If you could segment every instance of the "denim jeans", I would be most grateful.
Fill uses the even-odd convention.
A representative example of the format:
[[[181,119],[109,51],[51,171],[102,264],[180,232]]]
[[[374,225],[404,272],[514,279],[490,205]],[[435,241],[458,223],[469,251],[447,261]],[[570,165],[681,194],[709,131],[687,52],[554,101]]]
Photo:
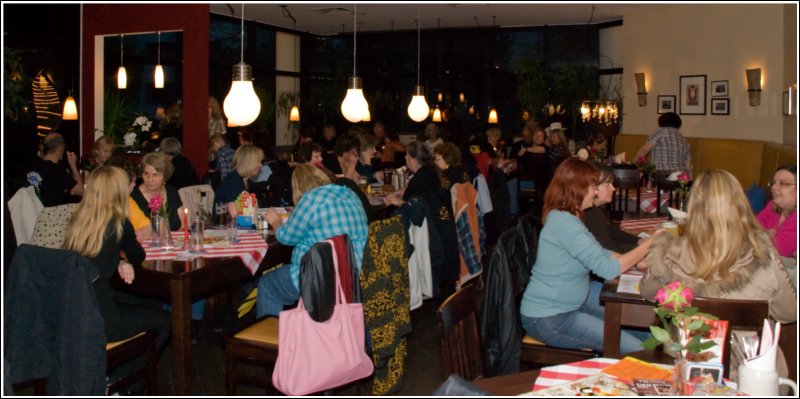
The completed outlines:
[[[518,199],[519,192],[518,181],[518,177],[511,178],[507,182],[507,186],[509,193],[509,215],[517,215],[519,210]]]
[[[205,309],[206,299],[201,299],[191,304],[191,316],[192,320],[198,321],[203,319]],[[162,307],[167,311],[171,311],[171,305],[167,304]]]
[[[256,308],[256,317],[260,318],[266,315],[278,316],[283,309],[284,305],[290,305],[295,303],[300,297],[300,293],[298,289],[292,281],[290,273],[290,266],[287,264],[262,275],[258,282],[258,290]]]
[[[563,348],[578,349],[588,348],[599,352],[603,352],[604,310],[599,303],[599,295],[603,284],[599,282],[591,281],[589,292],[586,302],[580,309],[547,317],[527,317],[521,314],[521,320],[524,328],[527,333],[538,340],[550,346]],[[641,345],[642,339],[636,337],[640,335],[647,336],[642,332],[635,332],[622,330],[620,341],[620,353],[628,353],[643,350]]]

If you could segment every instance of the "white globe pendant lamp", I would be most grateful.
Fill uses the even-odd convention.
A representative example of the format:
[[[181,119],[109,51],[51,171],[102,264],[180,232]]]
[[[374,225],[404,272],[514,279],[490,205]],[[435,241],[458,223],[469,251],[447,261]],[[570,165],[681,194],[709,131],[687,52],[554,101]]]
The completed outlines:
[[[348,80],[348,89],[345,97],[341,105],[341,111],[346,120],[352,123],[357,123],[362,121],[368,112],[368,105],[363,93],[362,80],[356,74],[356,38],[357,24],[356,20],[357,12],[357,5],[354,5],[353,17],[354,21],[353,65],[354,69],[353,75]]]
[[[244,8],[244,3],[242,6],[241,45],[241,62],[233,66],[233,80],[230,90],[223,103],[223,110],[229,121],[237,126],[247,126],[256,120],[260,112],[261,104],[253,88],[252,75],[252,67],[243,62]]]
[[[411,101],[407,109],[408,114],[411,119],[416,122],[422,122],[429,116],[429,107],[426,101],[423,86],[419,84],[420,80],[420,20],[419,5],[418,7],[418,16],[417,20],[418,38],[418,46],[417,83],[415,86]]]

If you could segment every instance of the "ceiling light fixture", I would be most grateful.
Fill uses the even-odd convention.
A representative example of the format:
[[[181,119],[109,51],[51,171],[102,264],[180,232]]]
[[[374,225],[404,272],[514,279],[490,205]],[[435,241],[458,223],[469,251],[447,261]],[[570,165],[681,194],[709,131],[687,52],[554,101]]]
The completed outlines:
[[[363,93],[361,78],[356,75],[356,64],[357,44],[356,40],[357,24],[356,20],[357,12],[357,5],[354,5],[353,16],[354,21],[353,60],[353,75],[348,80],[348,88],[346,96],[341,104],[341,111],[346,120],[352,123],[357,123],[363,120],[368,112],[368,105]]]
[[[77,110],[76,103],[72,95],[72,88],[69,94],[65,100],[64,107],[62,115],[62,120],[78,120],[78,114]]]
[[[163,68],[160,62],[160,37],[161,33],[159,30],[158,35],[158,48],[157,65],[155,66],[154,79],[154,88],[159,89],[164,88],[164,73]]]
[[[118,89],[126,89],[127,85],[127,76],[125,68],[123,62],[123,44],[124,34],[120,34],[120,66],[118,70],[117,77]]]
[[[241,31],[241,58],[240,63],[233,66],[233,78],[230,90],[223,103],[223,110],[228,119],[237,126],[247,126],[257,119],[260,112],[261,104],[257,96],[254,91],[252,79],[252,67],[243,61],[244,14],[244,2],[242,8]]]
[[[417,74],[417,83],[415,86],[411,101],[407,109],[409,117],[416,122],[422,122],[428,117],[429,111],[429,107],[425,99],[424,88],[420,83],[420,9],[418,5],[418,17],[416,21],[418,33],[418,51]]]

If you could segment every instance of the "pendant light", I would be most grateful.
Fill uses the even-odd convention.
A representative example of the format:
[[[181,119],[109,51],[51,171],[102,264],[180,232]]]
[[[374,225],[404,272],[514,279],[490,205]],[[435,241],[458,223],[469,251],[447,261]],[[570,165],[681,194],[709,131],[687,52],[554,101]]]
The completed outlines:
[[[368,104],[363,94],[362,81],[356,74],[356,37],[357,25],[356,21],[357,11],[357,5],[354,5],[353,17],[354,21],[353,64],[354,68],[353,76],[348,79],[348,88],[346,96],[341,105],[341,111],[343,115],[349,122],[354,123],[361,122],[368,112]]]
[[[416,122],[421,122],[426,119],[429,113],[429,107],[425,99],[423,86],[420,83],[420,10],[418,5],[417,31],[418,29],[418,44],[417,83],[414,89],[414,93],[411,101],[407,109],[409,117]]]
[[[432,121],[437,123],[441,122],[441,112],[437,105],[433,112]]]
[[[120,34],[120,66],[118,70],[117,77],[118,89],[126,89],[127,85],[127,76],[125,68],[123,62],[123,44],[124,34]]]
[[[295,95],[293,99],[294,103],[290,111],[289,120],[291,122],[300,122],[300,116],[298,103],[299,99],[299,94],[296,85],[297,79],[294,79],[293,82]],[[300,37],[299,34],[294,38],[294,70],[299,73],[300,69],[297,64],[297,60],[298,56],[297,51],[297,43]],[[294,28],[295,32],[297,32],[296,23],[295,21]]]
[[[490,110],[488,119],[488,123],[491,124],[497,124],[498,122],[498,117],[497,112],[493,106]]]
[[[62,116],[62,120],[78,120],[78,114],[76,104],[74,99],[72,95],[72,88],[70,92],[65,101]]]
[[[244,12],[244,4],[242,4],[241,39],[241,58],[240,63],[233,66],[233,78],[230,90],[223,103],[223,109],[226,116],[230,122],[234,123],[238,126],[247,126],[257,119],[260,112],[261,104],[253,88],[252,75],[252,67],[243,61]]]
[[[161,34],[159,30],[158,35],[158,59],[157,64],[155,68],[154,81],[154,88],[159,89],[164,88],[164,74],[162,65],[160,63],[160,36]]]

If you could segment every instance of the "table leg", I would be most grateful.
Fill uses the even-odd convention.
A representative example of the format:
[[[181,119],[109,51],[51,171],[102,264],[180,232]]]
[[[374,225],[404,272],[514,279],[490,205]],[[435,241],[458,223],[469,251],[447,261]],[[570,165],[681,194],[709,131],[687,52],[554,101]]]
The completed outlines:
[[[604,342],[603,357],[612,358],[618,357],[620,353],[620,344],[622,313],[622,304],[608,301],[606,301],[604,305],[605,306],[604,319]]]
[[[190,301],[191,285],[190,281],[185,279],[177,279],[170,282],[172,313],[173,374],[175,394],[183,396],[191,395],[191,305]]]

